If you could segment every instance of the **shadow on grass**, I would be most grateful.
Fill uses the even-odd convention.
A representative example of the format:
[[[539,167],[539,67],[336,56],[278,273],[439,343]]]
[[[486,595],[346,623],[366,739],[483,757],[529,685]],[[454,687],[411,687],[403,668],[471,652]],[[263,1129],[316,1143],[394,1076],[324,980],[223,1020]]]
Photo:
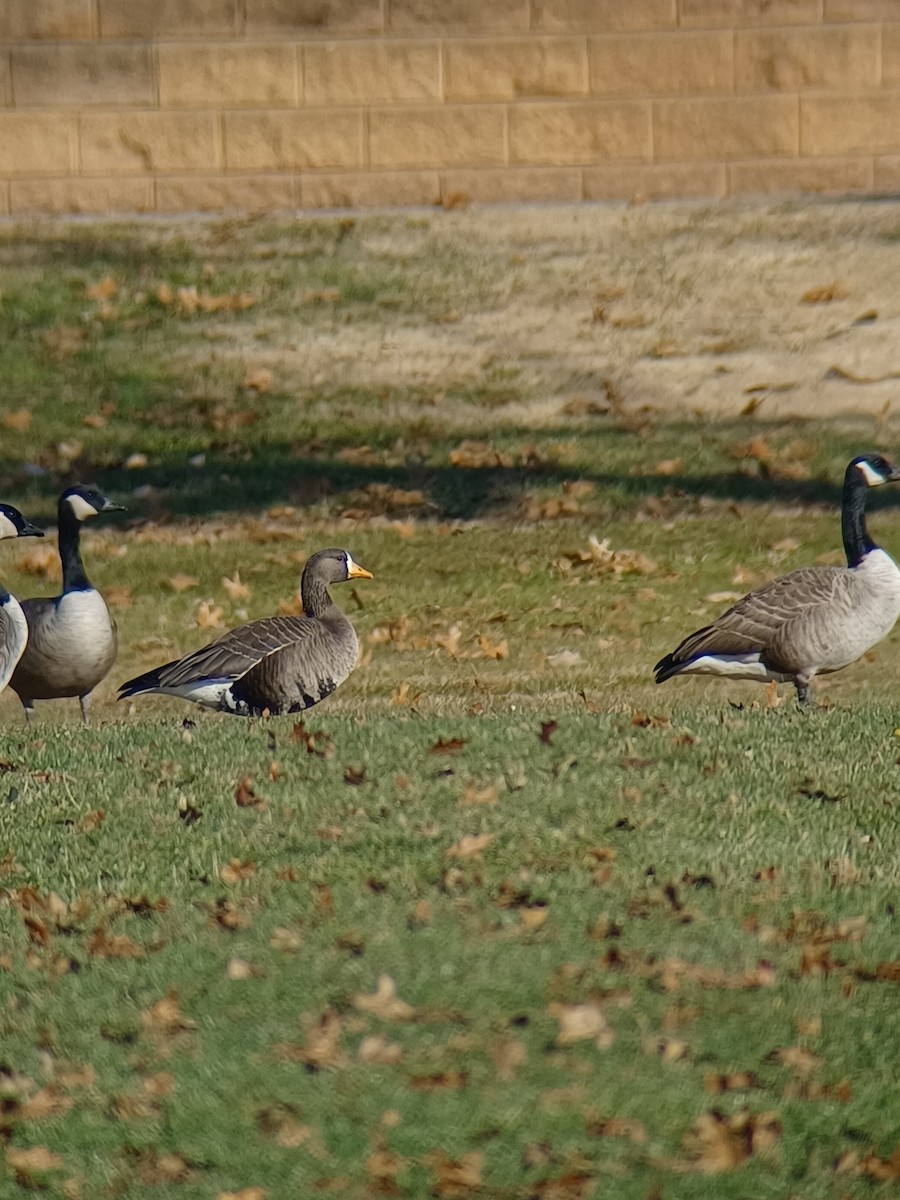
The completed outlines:
[[[184,454],[162,455],[154,465],[139,469],[95,469],[89,461],[76,462],[71,470],[26,480],[18,464],[0,460],[0,478],[11,496],[26,494],[34,518],[52,519],[57,491],[77,479],[93,481],[127,504],[133,517],[164,519],[203,518],[256,511],[285,503],[318,515],[360,507],[379,512],[379,497],[360,496],[361,490],[373,484],[422,493],[426,503],[409,508],[419,517],[443,520],[512,517],[521,512],[525,497],[562,495],[565,482],[586,480],[596,487],[585,506],[585,516],[629,516],[650,500],[665,502],[667,515],[695,509],[698,501],[840,507],[841,477],[800,479],[712,468],[732,438],[749,433],[746,427],[718,426],[714,441],[705,432],[706,448],[693,470],[661,475],[652,469],[658,455],[700,438],[696,424],[661,425],[649,443],[624,427],[610,424],[583,434],[569,426],[540,429],[503,428],[491,443],[481,442],[482,430],[470,435],[483,446],[525,445],[549,445],[578,438],[583,462],[594,457],[603,469],[549,461],[537,454],[523,462],[518,451],[504,455],[513,465],[452,466],[448,451],[466,437],[462,430],[432,445],[429,461],[413,457],[398,465],[358,465],[339,460],[340,451],[360,445],[360,435],[316,439],[315,448],[288,442],[207,451],[203,467],[190,467]],[[900,492],[887,488],[871,496],[871,509],[900,506]],[[389,447],[402,432],[378,427],[370,444]],[[867,447],[840,434],[837,445],[846,444],[846,459]],[[403,503],[388,503],[383,508],[396,518],[405,515]],[[835,445],[828,445],[829,458],[837,457]],[[759,424],[750,428],[759,437]]]

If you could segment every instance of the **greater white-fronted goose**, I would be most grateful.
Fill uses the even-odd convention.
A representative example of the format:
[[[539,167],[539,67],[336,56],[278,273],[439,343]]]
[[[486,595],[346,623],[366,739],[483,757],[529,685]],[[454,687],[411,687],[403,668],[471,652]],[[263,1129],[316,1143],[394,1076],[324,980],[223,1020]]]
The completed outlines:
[[[0,584],[0,692],[6,687],[17,663],[23,654],[28,638],[28,626],[20,602]],[[44,537],[43,531],[26,520],[19,510],[9,505],[0,503],[0,540],[29,536]]]
[[[197,651],[126,682],[120,689],[119,699],[150,693],[170,695],[238,716],[273,715],[303,711],[325,699],[349,676],[358,661],[358,639],[351,623],[332,601],[327,586],[351,579],[372,579],[371,573],[358,565],[345,549],[322,549],[311,556],[305,564],[299,587],[304,615],[266,617],[238,627]]]
[[[705,674],[760,681],[793,682],[799,703],[809,703],[813,676],[837,671],[855,661],[890,632],[900,614],[900,571],[893,559],[870,538],[866,527],[865,507],[868,488],[900,480],[900,470],[878,454],[856,456],[846,467],[842,501],[842,531],[847,567],[823,566],[802,568],[772,580],[742,598],[714,622],[690,635],[672,652],[661,659],[654,668],[658,684],[678,674]]]
[[[54,597],[26,599],[20,603],[29,627],[27,644],[9,682],[24,706],[27,720],[33,719],[34,700],[79,697],[83,722],[89,723],[89,694],[106,675],[115,661],[117,646],[116,626],[101,595],[90,583],[85,573],[80,551],[80,530],[82,522],[102,512],[122,511],[124,507],[109,499],[94,487],[79,484],[68,488],[60,495],[58,506],[58,544],[63,574],[63,593]]]

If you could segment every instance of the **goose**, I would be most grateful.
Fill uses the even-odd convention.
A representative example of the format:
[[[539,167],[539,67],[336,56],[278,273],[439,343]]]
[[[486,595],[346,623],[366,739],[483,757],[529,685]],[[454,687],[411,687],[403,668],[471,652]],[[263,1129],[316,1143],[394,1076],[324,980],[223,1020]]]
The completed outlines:
[[[316,551],[305,563],[300,582],[303,616],[269,616],[235,628],[204,647],[124,683],[119,690],[119,700],[151,692],[179,697],[223,712],[246,717],[300,712],[324,700],[350,675],[357,662],[359,651],[357,636],[351,622],[332,601],[327,586],[352,579],[373,579],[372,573],[357,564],[347,550],[333,548]]]
[[[694,632],[654,666],[657,684],[679,674],[705,674],[760,681],[793,682],[800,705],[809,704],[813,676],[838,671],[856,660],[889,633],[900,614],[900,570],[892,558],[872,541],[867,530],[865,512],[867,489],[900,480],[900,470],[878,454],[865,454],[852,459],[845,470],[842,498],[842,538],[848,566],[801,567],[750,592],[709,625]]]
[[[25,649],[28,638],[28,627],[20,602],[0,585],[0,692],[6,687],[16,665]],[[44,537],[43,531],[26,520],[19,510],[9,505],[0,503],[0,539],[5,539],[30,536]]]
[[[93,588],[85,573],[80,552],[80,528],[83,521],[104,512],[125,510],[94,487],[79,484],[63,490],[58,503],[58,544],[63,573],[63,591],[56,597],[26,599],[20,603],[29,628],[27,644],[9,682],[24,706],[27,723],[33,719],[34,700],[79,697],[83,724],[89,724],[89,695],[110,670],[116,657],[117,639],[116,626],[100,593]]]

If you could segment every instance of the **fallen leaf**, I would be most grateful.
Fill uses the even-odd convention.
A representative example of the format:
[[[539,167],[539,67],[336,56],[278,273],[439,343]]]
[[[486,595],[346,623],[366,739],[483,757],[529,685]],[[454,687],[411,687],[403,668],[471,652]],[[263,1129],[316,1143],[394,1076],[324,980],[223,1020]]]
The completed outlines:
[[[229,598],[233,602],[244,601],[249,599],[252,593],[250,587],[242,582],[239,571],[235,570],[233,579],[223,575],[221,582]]]
[[[442,1150],[436,1150],[426,1155],[426,1160],[431,1167],[434,1174],[434,1182],[429,1194],[441,1200],[463,1200],[467,1197],[480,1195],[482,1188],[482,1177],[484,1154],[480,1151],[471,1151],[454,1160]]]
[[[490,642],[486,637],[479,635],[478,640],[479,650],[484,657],[498,660],[505,659],[508,655],[508,643],[507,639],[503,639],[499,642],[495,644]]]
[[[447,739],[439,738],[429,749],[429,754],[442,755],[456,754],[466,746],[466,740],[456,737]]]
[[[264,800],[257,796],[253,789],[250,777],[244,775],[239,782],[235,794],[235,802],[238,807],[252,807],[264,811],[267,807]]]
[[[351,1002],[358,1010],[369,1013],[382,1019],[406,1021],[414,1019],[416,1012],[415,1008],[397,997],[395,981],[385,973],[379,976],[377,987],[374,993],[358,993],[351,998]]]
[[[243,380],[243,387],[260,394],[268,393],[272,388],[274,380],[274,374],[270,369],[263,367],[248,369]]]
[[[402,1060],[403,1054],[402,1048],[399,1044],[390,1042],[381,1035],[370,1035],[362,1039],[357,1050],[357,1055],[360,1061],[382,1065],[396,1065]]]
[[[447,850],[447,856],[451,858],[467,859],[480,858],[482,852],[494,839],[495,834],[489,833],[464,835],[453,845]]]
[[[105,810],[101,809],[97,809],[89,812],[82,818],[80,827],[83,832],[88,833],[94,832],[101,827],[106,817]]]
[[[224,628],[223,615],[223,608],[211,601],[201,601],[198,607],[196,619],[196,627],[202,629],[219,629]]]
[[[29,428],[32,421],[32,412],[28,409],[23,407],[16,410],[4,412],[0,417],[0,423],[6,429],[16,432],[26,432]]]
[[[460,805],[464,807],[490,805],[497,803],[497,788],[491,784],[482,788],[472,779],[466,781],[464,791],[459,801]]]
[[[141,1013],[141,1021],[145,1028],[169,1035],[173,1035],[179,1032],[196,1030],[197,1026],[195,1021],[185,1016],[180,1007],[177,991],[172,990]]]
[[[97,926],[86,942],[85,947],[88,954],[98,958],[137,959],[145,957],[145,950],[126,935],[121,934],[109,936],[102,926]]]
[[[182,573],[177,573],[163,581],[164,585],[177,593],[199,586],[199,579],[195,577]]]
[[[837,281],[827,285],[823,285],[811,288],[802,294],[801,303],[812,305],[826,303],[846,298],[849,294],[848,290]]]
[[[541,721],[541,728],[538,736],[541,743],[548,746],[552,744],[552,738],[559,727],[557,720],[552,720],[545,722]]]
[[[220,877],[225,884],[234,885],[256,875],[256,863],[251,861],[242,861],[233,857],[220,871]]]
[[[583,1040],[593,1040],[597,1048],[606,1048],[612,1044],[613,1037],[600,1006],[592,1001],[579,1004],[565,1004],[554,1002],[549,1005],[548,1014],[559,1022],[559,1030],[556,1037],[556,1045],[567,1046]]]
[[[49,1151],[46,1146],[40,1145],[27,1148],[18,1148],[10,1145],[6,1147],[5,1156],[6,1165],[22,1187],[44,1190],[46,1186],[43,1175],[64,1169],[65,1161],[60,1154]]]

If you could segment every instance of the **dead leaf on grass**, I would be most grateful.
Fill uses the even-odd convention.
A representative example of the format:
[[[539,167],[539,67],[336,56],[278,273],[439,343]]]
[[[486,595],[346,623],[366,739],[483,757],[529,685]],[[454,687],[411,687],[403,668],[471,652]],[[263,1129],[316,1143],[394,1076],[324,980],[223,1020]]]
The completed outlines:
[[[397,1043],[390,1042],[384,1037],[380,1035],[372,1035],[362,1038],[357,1051],[359,1061],[381,1065],[396,1065],[403,1059],[403,1048]]]
[[[223,608],[210,600],[199,602],[195,623],[197,628],[204,629],[224,629]]]
[[[385,1020],[409,1021],[416,1017],[416,1008],[397,997],[395,981],[387,973],[379,976],[375,993],[358,993],[351,998],[351,1002],[359,1011],[366,1012]]]
[[[20,1186],[44,1191],[47,1186],[45,1175],[65,1169],[65,1161],[61,1155],[50,1151],[44,1144],[27,1148],[20,1148],[9,1145],[6,1149],[5,1154],[6,1167],[12,1172]]]
[[[801,303],[811,305],[827,303],[846,298],[850,294],[847,288],[839,282],[832,283],[813,287],[804,292],[801,296]]]
[[[221,582],[230,600],[234,603],[247,600],[251,597],[252,593],[250,587],[241,580],[239,571],[235,569],[233,579],[226,576],[221,577]]]
[[[434,1181],[430,1194],[440,1200],[463,1200],[467,1197],[476,1196],[482,1191],[482,1177],[484,1154],[480,1151],[471,1151],[456,1159],[452,1158],[442,1150],[434,1150],[425,1157],[434,1174]]]
[[[256,873],[256,865],[253,861],[234,858],[220,870],[220,877],[226,885],[233,886],[245,880],[253,877]]]
[[[555,1040],[557,1045],[566,1046],[585,1040],[592,1040],[598,1048],[604,1049],[613,1044],[614,1036],[607,1023],[604,1013],[597,1003],[588,1001],[580,1004],[564,1004],[555,1002],[548,1005],[548,1014],[559,1022],[559,1029]]]
[[[447,857],[466,860],[480,858],[483,851],[494,839],[494,834],[490,833],[464,835],[447,850]]]
[[[766,1112],[755,1114],[743,1109],[729,1117],[714,1109],[701,1115],[685,1138],[685,1147],[691,1155],[690,1168],[706,1174],[716,1174],[735,1169],[753,1155],[770,1149],[780,1138],[781,1128],[776,1112]]]
[[[28,409],[23,407],[18,409],[5,412],[0,416],[0,423],[5,429],[16,432],[26,432],[30,427],[32,420],[32,412]]]
[[[177,573],[163,581],[164,585],[177,593],[199,586],[199,578],[182,573]]]
[[[464,748],[467,740],[456,737],[447,739],[439,738],[429,749],[428,753],[438,755],[447,755],[457,753]]]

